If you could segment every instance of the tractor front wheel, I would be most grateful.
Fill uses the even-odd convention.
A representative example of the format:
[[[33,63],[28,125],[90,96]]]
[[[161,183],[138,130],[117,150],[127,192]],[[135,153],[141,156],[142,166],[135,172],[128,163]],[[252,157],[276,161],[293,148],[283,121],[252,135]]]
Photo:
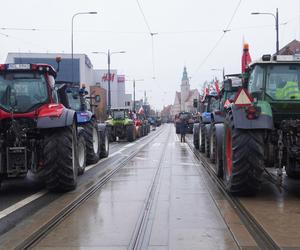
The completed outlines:
[[[106,129],[102,132],[101,133],[101,150],[100,157],[102,158],[104,158],[108,157],[109,153],[109,137],[108,132]]]
[[[202,123],[200,123],[199,128],[199,151],[202,153],[206,152],[205,151],[205,125]]]
[[[85,138],[86,142],[87,158],[87,164],[94,164],[98,162],[99,161],[100,151],[100,145],[99,140],[100,142],[99,134],[98,130],[97,123],[93,118],[91,121],[83,125]]]
[[[78,155],[78,175],[82,175],[84,173],[86,165],[86,143],[83,130],[81,130],[80,132],[79,130],[78,137],[77,149]]]

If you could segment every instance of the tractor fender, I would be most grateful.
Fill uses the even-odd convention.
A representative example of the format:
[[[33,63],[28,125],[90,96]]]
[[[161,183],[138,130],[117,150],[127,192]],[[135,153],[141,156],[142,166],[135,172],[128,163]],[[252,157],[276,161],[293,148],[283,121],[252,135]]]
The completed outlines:
[[[223,148],[224,132],[224,123],[219,123],[214,125],[216,130],[216,134],[217,148],[216,150],[218,151],[218,155],[220,156],[220,159],[222,159]]]
[[[37,120],[37,128],[43,128],[41,129],[47,128],[51,128],[62,127],[71,126],[74,122],[75,119],[76,121],[76,113],[75,111],[70,109],[64,108],[60,116],[56,117],[57,116],[49,117],[51,116],[45,117],[38,117]]]
[[[234,127],[238,129],[268,129],[272,130],[274,127],[273,119],[272,116],[265,114],[261,114],[255,119],[249,120],[246,113],[245,108],[239,108],[233,105],[231,108],[232,109],[228,112],[231,112],[233,116]]]
[[[76,111],[77,121],[78,123],[82,123],[89,122],[93,117],[94,119],[94,114],[93,116],[92,112],[88,111]]]
[[[212,114],[211,112],[211,121],[213,121],[215,123],[224,123],[225,118],[224,116],[220,114],[216,114],[214,111]]]
[[[202,122],[205,123],[210,123],[211,121],[211,113],[209,112],[203,112],[201,115]]]

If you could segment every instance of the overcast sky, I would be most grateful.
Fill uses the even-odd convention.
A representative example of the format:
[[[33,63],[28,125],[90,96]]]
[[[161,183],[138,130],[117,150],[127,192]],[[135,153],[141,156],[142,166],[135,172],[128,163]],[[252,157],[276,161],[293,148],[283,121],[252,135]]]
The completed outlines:
[[[180,89],[181,78],[184,65],[186,64],[192,88],[198,88],[205,80],[209,80],[214,76],[221,77],[221,72],[210,70],[214,68],[225,68],[225,73],[239,73],[243,36],[250,46],[250,53],[254,59],[266,53],[273,53],[275,49],[275,19],[271,16],[264,15],[254,16],[249,14],[254,11],[275,13],[279,8],[280,28],[280,48],[294,39],[299,39],[300,25],[299,17],[300,7],[300,0],[242,0],[229,28],[213,52],[208,56],[222,35],[240,1],[232,0],[139,0],[151,31],[158,34],[153,36],[154,44],[154,66],[152,59],[152,45],[149,30],[140,11],[136,0],[56,0],[46,1],[36,0],[16,1],[12,0],[8,1],[0,0],[0,62],[4,62],[8,52],[34,52],[71,53],[71,18],[74,13],[84,11],[97,11],[99,15],[85,15],[77,16],[74,23],[74,53],[86,53],[90,58],[95,68],[107,68],[107,60],[106,55],[94,55],[91,51],[114,51],[125,50],[127,54],[116,54],[111,56],[111,67],[118,70],[118,74],[124,74],[130,79],[145,79],[136,83],[137,97],[143,97],[143,90],[147,90],[150,101],[158,110],[164,105],[173,103],[175,91]],[[2,28],[23,29],[37,29],[36,31],[24,30],[6,30]],[[131,83],[127,82],[127,92],[132,92]]]

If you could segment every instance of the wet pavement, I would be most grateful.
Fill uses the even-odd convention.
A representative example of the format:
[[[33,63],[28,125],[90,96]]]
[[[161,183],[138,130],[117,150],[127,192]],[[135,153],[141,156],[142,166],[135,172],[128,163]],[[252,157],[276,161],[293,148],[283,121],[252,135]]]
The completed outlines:
[[[238,249],[237,242],[217,204],[205,179],[201,174],[199,167],[187,145],[179,142],[174,132],[174,127],[170,125],[165,125],[161,134],[151,143],[142,150],[105,185],[69,216],[36,245],[34,249],[61,249],[65,248],[80,249],[128,249],[135,244],[137,238],[143,249],[155,249],[159,250],[168,249]],[[230,209],[225,210],[230,214]]]

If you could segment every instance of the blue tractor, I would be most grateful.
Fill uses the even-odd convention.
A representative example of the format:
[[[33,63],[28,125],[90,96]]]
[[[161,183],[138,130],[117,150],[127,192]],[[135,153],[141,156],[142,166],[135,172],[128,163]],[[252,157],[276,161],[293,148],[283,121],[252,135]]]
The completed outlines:
[[[58,90],[58,96],[60,103],[64,104],[68,108],[72,109],[76,111],[76,115],[78,127],[78,148],[79,174],[84,174],[85,166],[90,164],[94,164],[98,162],[100,158],[108,157],[109,152],[109,145],[108,130],[105,123],[101,123],[97,122],[95,115],[92,111],[94,106],[98,106],[92,103],[96,102],[100,102],[100,96],[92,97],[88,97],[88,91],[83,87],[81,88],[69,82],[57,82],[56,86]]]
[[[199,111],[200,113],[199,122],[195,123],[193,129],[193,142],[196,149],[199,149],[200,152],[205,154],[208,158],[210,155],[210,131],[212,115],[212,111],[215,110],[218,105],[218,97],[219,99],[217,92],[214,91],[204,96],[204,97],[199,103]]]

